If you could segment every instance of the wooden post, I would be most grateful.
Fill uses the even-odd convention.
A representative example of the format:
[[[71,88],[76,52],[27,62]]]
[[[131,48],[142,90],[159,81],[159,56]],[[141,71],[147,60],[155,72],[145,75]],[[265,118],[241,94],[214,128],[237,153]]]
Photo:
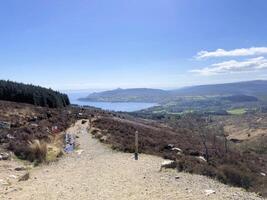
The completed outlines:
[[[93,128],[92,127],[92,119],[93,118],[89,117],[89,129]]]
[[[138,160],[138,131],[136,131],[135,134],[135,160]]]

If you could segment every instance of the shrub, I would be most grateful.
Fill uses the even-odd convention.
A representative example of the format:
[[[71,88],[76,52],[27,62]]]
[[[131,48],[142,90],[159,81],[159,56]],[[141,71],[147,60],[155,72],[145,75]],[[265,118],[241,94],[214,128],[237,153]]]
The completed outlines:
[[[217,178],[221,181],[227,184],[230,184],[234,186],[242,187],[246,189],[247,189],[251,186],[252,176],[247,172],[233,165],[221,165],[219,169],[221,173]]]
[[[35,162],[40,163],[46,160],[47,150],[47,146],[46,142],[41,141],[36,139],[37,140],[30,141],[29,144],[29,149],[28,160],[33,161],[37,161]]]

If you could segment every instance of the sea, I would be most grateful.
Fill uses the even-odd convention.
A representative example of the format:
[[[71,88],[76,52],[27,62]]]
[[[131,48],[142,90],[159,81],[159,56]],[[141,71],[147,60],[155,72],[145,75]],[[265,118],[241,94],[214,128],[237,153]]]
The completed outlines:
[[[70,97],[71,104],[75,104],[81,106],[90,106],[103,109],[106,110],[112,111],[131,112],[138,111],[144,109],[150,108],[151,107],[159,105],[155,103],[136,102],[95,102],[79,101],[78,99],[86,96],[89,94],[85,95],[84,93],[68,93],[69,99]]]

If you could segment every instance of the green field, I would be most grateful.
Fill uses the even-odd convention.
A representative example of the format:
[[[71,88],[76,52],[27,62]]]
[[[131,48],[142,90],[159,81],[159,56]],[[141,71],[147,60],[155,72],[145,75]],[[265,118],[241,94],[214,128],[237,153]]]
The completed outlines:
[[[246,109],[244,108],[237,108],[235,109],[227,110],[228,113],[232,115],[241,115],[246,113]]]

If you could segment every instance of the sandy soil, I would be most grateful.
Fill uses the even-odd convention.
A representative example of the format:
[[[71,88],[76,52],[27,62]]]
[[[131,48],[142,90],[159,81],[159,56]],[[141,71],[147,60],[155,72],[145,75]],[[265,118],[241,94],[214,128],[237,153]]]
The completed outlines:
[[[159,172],[160,166],[163,160],[162,158],[148,155],[141,155],[139,160],[135,161],[132,154],[117,152],[112,150],[91,137],[86,130],[87,124],[81,125],[81,121],[78,121],[76,125],[67,130],[80,136],[78,140],[80,144],[79,150],[64,157],[57,162],[35,168],[30,173],[30,180],[23,182],[17,182],[9,186],[1,186],[0,195],[0,200],[68,200],[88,200],[92,199],[105,200],[107,199],[112,200],[126,199],[131,200],[135,199],[142,200],[169,200],[178,199],[197,200],[202,199],[225,200],[229,199],[233,200],[238,199],[242,200],[257,199],[262,199],[253,193],[248,193],[241,189],[227,186],[206,177],[184,173],[178,173],[174,170],[166,170]],[[206,195],[205,190],[214,190],[216,194]]]

